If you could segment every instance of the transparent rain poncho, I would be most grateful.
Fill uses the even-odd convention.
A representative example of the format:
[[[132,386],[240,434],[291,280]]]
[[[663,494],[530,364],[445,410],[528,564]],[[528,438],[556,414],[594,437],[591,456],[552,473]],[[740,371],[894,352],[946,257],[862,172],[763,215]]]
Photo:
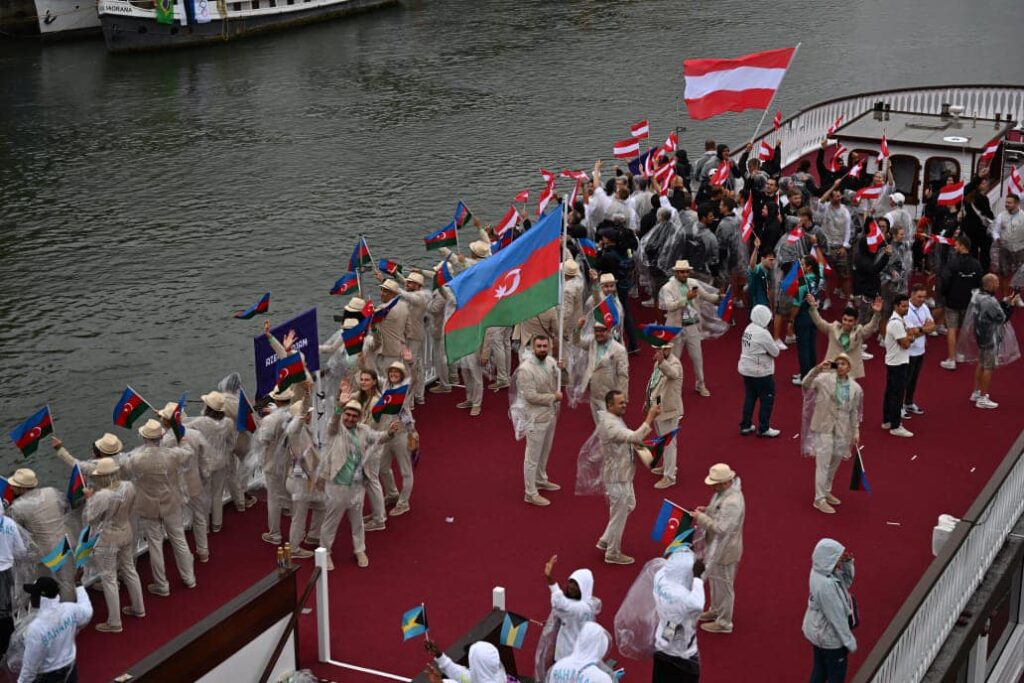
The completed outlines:
[[[31,489],[19,497],[6,509],[6,514],[20,526],[27,536],[26,545],[29,557],[14,563],[14,586],[19,587],[24,584],[32,582],[39,573],[40,561],[42,557],[53,551],[66,535],[73,541],[81,525],[77,515],[69,512],[66,498],[51,487]],[[15,609],[23,609],[28,603],[28,595],[20,590],[15,590]]]
[[[803,388],[800,440],[801,454],[805,457],[815,457],[817,452],[826,450],[830,452],[834,450],[833,440],[836,430],[827,434],[819,434],[812,431],[812,423],[819,392],[818,384],[814,381],[811,385]],[[857,419],[858,423],[863,422],[863,393],[856,408],[858,415]],[[852,442],[852,434],[849,435],[851,447],[845,449],[843,459],[847,460],[851,458],[853,453]]]
[[[967,363],[977,362],[980,354],[979,338],[983,339],[988,348],[994,345],[996,352],[996,361],[998,366],[1008,365],[1020,358],[1020,347],[1013,327],[1005,318],[998,300],[993,296],[975,291],[966,313],[957,341],[956,352]]]
[[[556,643],[561,625],[561,621],[552,608],[545,623],[539,638],[534,661],[535,670],[534,681],[545,681],[549,670],[555,660]],[[591,601],[593,618],[595,622],[602,609],[603,603],[599,598],[591,596]]]
[[[291,417],[285,429],[286,446],[289,456],[287,460],[289,481],[288,490],[292,495],[293,500],[313,502],[323,501],[324,492],[315,486],[317,475],[321,462],[318,450],[315,446],[312,428],[300,417]]]
[[[716,339],[724,335],[730,328],[730,324],[722,320],[718,315],[718,305],[700,298],[699,327],[702,339]],[[718,294],[718,290],[713,286],[698,280],[695,280],[702,291],[713,295]]]
[[[577,460],[575,496],[603,495],[606,493],[601,475],[603,452],[596,428],[591,435],[580,448]]]
[[[200,416],[183,421],[187,429],[194,429],[202,434],[206,440],[208,447],[207,451],[209,468],[212,473],[227,466],[234,449],[237,433],[234,421],[226,415],[223,419],[215,420],[207,416]]]
[[[580,332],[580,346],[574,343],[565,344],[564,358],[566,365],[567,384],[563,388],[569,407],[573,409],[586,399],[588,388],[583,382],[589,361],[589,344],[593,343],[593,328],[589,323],[590,318],[588,318]]]
[[[623,655],[635,660],[642,660],[651,658],[654,652],[655,634],[658,622],[653,591],[654,578],[657,573],[666,563],[665,559],[658,557],[647,562],[637,576],[622,602],[614,620],[614,630],[617,647]]]
[[[261,420],[252,440],[251,453],[259,467],[266,474],[283,478],[287,475],[288,463],[286,436],[286,429],[291,418],[288,407],[280,407],[275,409]]]

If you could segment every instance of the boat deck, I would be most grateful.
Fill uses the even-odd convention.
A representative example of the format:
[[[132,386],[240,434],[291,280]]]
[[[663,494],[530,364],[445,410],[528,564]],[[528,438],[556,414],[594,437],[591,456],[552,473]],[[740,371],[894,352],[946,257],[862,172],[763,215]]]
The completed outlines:
[[[605,608],[598,620],[607,628],[641,565],[660,550],[648,537],[663,496],[685,506],[705,505],[710,493],[702,481],[710,464],[726,460],[741,475],[747,504],[745,551],[736,582],[735,631],[730,635],[699,634],[704,682],[721,683],[741,680],[792,681],[806,678],[811,653],[801,634],[811,550],[818,539],[827,535],[843,542],[857,556],[855,591],[861,611],[860,648],[850,659],[854,672],[930,562],[931,530],[939,513],[962,514],[981,489],[1022,428],[1024,363],[997,370],[991,392],[999,410],[979,411],[968,402],[974,366],[962,366],[952,373],[939,368],[946,340],[930,337],[917,400],[927,413],[908,422],[915,439],[895,439],[879,429],[884,377],[882,354],[865,363],[864,459],[873,494],[846,491],[851,467],[845,462],[837,476],[838,514],[829,517],[812,509],[813,464],[798,453],[800,389],[788,382],[797,365],[795,349],[784,352],[778,362],[774,425],[784,432],[776,441],[738,436],[742,386],[735,369],[746,310],[736,310],[736,327],[723,338],[703,344],[710,399],[695,395],[690,362],[684,358],[686,415],[680,427],[680,484],[664,492],[653,489],[654,477],[643,471],[636,476],[637,507],[627,525],[624,551],[638,558],[634,567],[609,566],[594,545],[608,518],[602,499],[575,497],[572,492],[577,451],[594,427],[585,404],[560,415],[549,472],[564,490],[549,495],[554,504],[542,509],[522,503],[522,444],[514,440],[507,416],[507,396],[486,392],[482,416],[473,419],[454,408],[463,394],[433,395],[415,411],[424,446],[409,514],[389,521],[387,531],[367,534],[370,569],[360,571],[350,559],[348,535],[340,531],[334,554],[337,569],[331,573],[332,654],[335,659],[411,677],[428,661],[419,639],[402,643],[399,622],[402,612],[423,601],[427,605],[432,638],[443,646],[460,636],[490,608],[491,587],[505,586],[509,610],[543,621],[549,610],[543,567],[550,554],[559,554],[556,575],[562,582],[575,567],[590,567]],[[274,549],[258,538],[266,526],[263,502],[243,515],[228,507],[223,531],[211,537],[212,561],[197,567],[198,588],[187,590],[173,577],[170,598],[147,597],[147,618],[126,620],[122,635],[99,634],[90,626],[78,638],[81,680],[109,680],[274,568]],[[330,681],[382,680],[316,664],[315,613],[300,618],[301,663]],[[650,370],[650,348],[631,359],[631,395],[641,398]],[[530,675],[539,628],[531,625],[518,665]],[[614,652],[633,681],[649,680],[650,663],[623,659]],[[106,618],[102,597],[94,592],[95,624]],[[629,425],[641,420],[639,399],[630,407]],[[652,319],[651,310],[634,308],[643,322]],[[1024,314],[1014,318],[1018,336],[1024,332]],[[139,567],[145,583],[150,573],[144,558]],[[310,571],[305,566],[298,576],[302,586]]]

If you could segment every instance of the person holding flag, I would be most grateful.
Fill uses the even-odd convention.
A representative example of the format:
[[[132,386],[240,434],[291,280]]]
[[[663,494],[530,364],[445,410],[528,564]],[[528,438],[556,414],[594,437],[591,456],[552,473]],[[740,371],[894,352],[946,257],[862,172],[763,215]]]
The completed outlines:
[[[626,349],[619,341],[612,339],[611,334],[604,322],[595,321],[593,325],[593,336],[580,334],[586,325],[586,318],[580,318],[574,330],[572,340],[574,345],[587,353],[587,363],[579,386],[589,390],[589,401],[593,419],[597,426],[599,413],[604,410],[604,397],[609,391],[617,390],[627,394],[629,381],[629,367]]]
[[[704,483],[713,489],[714,493],[708,506],[699,506],[694,510],[693,517],[697,525],[705,530],[706,547],[704,560],[707,567],[706,575],[710,584],[711,607],[697,618],[703,631],[714,633],[731,633],[733,629],[734,590],[733,585],[743,549],[743,527],[745,516],[745,503],[740,481],[735,471],[725,463],[717,463],[710,468]]]
[[[38,560],[49,553],[65,540],[69,531],[65,523],[65,513],[67,509],[67,498],[53,487],[39,487],[36,473],[28,468],[20,468],[8,480],[15,499],[5,513],[22,528],[30,537],[37,553],[33,567],[36,577],[53,577],[59,585],[61,598],[70,600],[74,594],[74,564],[66,562],[54,574]]]
[[[184,395],[179,403],[169,402],[160,411],[156,411],[162,425],[166,431],[160,445],[165,448],[181,448],[189,452],[190,456],[184,465],[180,474],[184,482],[185,503],[192,513],[191,529],[196,548],[196,558],[202,563],[208,562],[210,556],[208,538],[211,508],[211,502],[205,493],[208,488],[211,475],[211,448],[204,435],[197,429],[184,429],[184,434],[179,442],[173,430],[175,420],[184,422],[185,416],[183,411]]]
[[[87,591],[83,585],[74,586],[73,598],[62,602],[57,584],[50,576],[42,576],[33,583],[23,585],[24,590],[29,594],[31,607],[35,608],[35,615],[25,631],[21,672],[18,678],[19,683],[74,682],[79,681],[76,661],[77,652],[75,642],[78,631],[92,620],[93,610]],[[74,567],[72,561],[63,564]]]
[[[654,406],[660,406],[661,412],[654,426],[657,434],[663,435],[676,428],[684,413],[682,396],[683,382],[683,369],[680,361],[672,351],[672,347],[668,345],[655,349],[653,354],[654,366],[647,387],[645,403],[645,411]],[[653,485],[657,490],[675,486],[677,473],[677,450],[676,439],[672,439],[664,448],[662,464],[651,471],[655,474],[661,474],[662,478]]]
[[[407,347],[406,339],[410,314],[409,304],[398,296],[403,291],[395,279],[383,279],[378,272],[378,277],[383,280],[380,287],[381,297],[381,305],[377,310],[382,310],[395,301],[384,317],[373,325],[373,350],[377,352],[377,367],[379,376],[384,380],[388,367],[395,362],[402,362],[403,358],[402,350]]]
[[[599,416],[597,431],[602,453],[601,478],[604,485],[609,507],[609,521],[597,544],[597,548],[605,552],[604,561],[609,564],[628,565],[634,563],[634,558],[623,553],[621,547],[624,530],[629,514],[637,506],[633,485],[636,455],[633,450],[642,444],[663,409],[656,403],[648,408],[644,421],[636,430],[629,430],[623,419],[628,403],[624,394],[618,391],[610,391],[605,398],[605,410]]]
[[[486,641],[475,642],[468,649],[468,667],[458,664],[440,650],[434,641],[425,638],[424,647],[435,659],[435,665],[446,678],[459,683],[508,683],[509,679],[503,666],[497,647]],[[429,678],[432,683],[441,683],[442,679],[437,671],[429,669]]]
[[[256,454],[256,459],[263,471],[267,498],[268,531],[262,534],[262,540],[275,546],[282,545],[281,520],[283,509],[290,508],[291,499],[286,487],[289,458],[286,430],[291,417],[289,409],[291,397],[294,395],[290,387],[283,392],[271,391],[270,395],[271,403],[266,414],[262,418],[253,437],[253,448]],[[293,554],[297,546],[292,546]]]
[[[411,452],[418,445],[419,437],[415,429],[415,421],[412,414],[411,396],[407,396],[396,412],[392,412],[387,405],[384,410],[372,417],[376,424],[375,429],[384,432],[391,432],[394,436],[382,444],[379,456],[379,478],[384,491],[386,503],[393,502],[394,506],[388,515],[395,517],[410,511],[410,499],[414,481]],[[405,366],[400,362],[394,362],[387,370],[387,379],[382,396],[388,398],[398,390],[409,385]],[[396,460],[402,477],[402,487],[401,492],[397,489],[391,462]],[[379,398],[377,403],[371,407],[371,413],[375,413],[383,401]],[[399,425],[396,429],[392,429],[393,424]]]
[[[799,279],[798,291],[792,302],[796,310],[793,326],[796,337],[799,373],[792,378],[793,383],[799,385],[817,362],[817,331],[809,312],[811,305],[819,301],[824,276],[815,256],[805,255],[802,260],[802,275]]]
[[[695,388],[697,393],[703,397],[708,397],[712,394],[707,388],[704,375],[700,327],[701,313],[698,299],[715,304],[719,303],[721,296],[717,293],[707,292],[698,280],[691,278],[692,270],[689,260],[678,260],[673,269],[674,277],[663,286],[659,293],[659,307],[666,312],[666,325],[683,328],[682,332],[673,342],[674,353],[680,360],[684,346],[693,365],[696,382]]]
[[[207,491],[205,495],[211,506],[211,532],[216,533],[221,530],[223,522],[223,496],[230,474],[235,471],[231,465],[238,433],[234,421],[227,417],[225,395],[218,391],[212,391],[200,397],[204,405],[202,415],[185,420],[186,429],[198,431],[207,441],[207,465],[209,469],[209,479],[203,481]]]
[[[107,621],[96,626],[97,632],[118,633],[122,631],[122,614],[135,617],[145,617],[145,609],[141,582],[136,569],[135,552],[137,547],[132,526],[132,515],[136,496],[135,487],[131,482],[121,481],[118,475],[120,467],[113,458],[105,457],[98,460],[91,478],[92,488],[87,490],[87,499],[83,514],[83,523],[91,529],[91,536],[98,537],[93,553],[107,607]],[[124,583],[130,598],[131,606],[122,608],[120,604],[119,579]]]
[[[432,357],[430,361],[433,367],[438,382],[428,390],[432,393],[450,393],[453,373],[457,376],[457,369],[453,366],[449,366],[445,350],[444,337],[444,319],[448,300],[444,284],[436,274],[434,281],[434,285],[427,311],[429,318],[429,328],[432,340]],[[439,275],[447,262],[443,262],[434,271]]]
[[[814,367],[804,378],[802,383],[805,407],[803,411],[804,423],[801,430],[803,455],[815,458],[816,463],[813,507],[826,514],[835,514],[834,506],[842,502],[831,493],[836,472],[842,460],[849,459],[860,442],[859,425],[863,411],[863,390],[852,376],[850,358],[842,352],[832,360],[827,360]]]
[[[299,402],[290,404],[285,410],[288,417],[285,427],[284,443],[287,473],[285,487],[290,498],[291,520],[288,540],[293,558],[302,559],[311,558],[314,552],[302,547],[303,543],[314,546],[318,545],[325,512],[323,491],[316,486],[316,472],[321,462],[312,426],[312,411],[308,397]],[[375,372],[366,372],[376,378]],[[307,528],[307,516],[311,519]]]
[[[89,477],[94,471],[99,459],[106,457],[117,459],[122,454],[123,446],[121,441],[115,434],[105,433],[92,443],[92,459],[83,461],[76,459],[65,447],[62,440],[56,437],[51,437],[51,444],[60,458],[70,467],[78,466],[84,476]]]
[[[426,326],[425,321],[432,294],[422,289],[425,281],[421,272],[411,272],[404,280],[404,288],[398,290],[398,297],[407,305],[406,326],[404,332],[404,341],[412,356],[410,367],[411,398],[418,404],[424,404],[424,379]]]

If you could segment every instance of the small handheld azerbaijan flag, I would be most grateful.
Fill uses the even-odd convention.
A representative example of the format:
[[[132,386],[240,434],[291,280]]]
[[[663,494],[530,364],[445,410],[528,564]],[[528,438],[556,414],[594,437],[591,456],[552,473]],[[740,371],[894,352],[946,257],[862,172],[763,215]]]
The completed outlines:
[[[343,295],[354,289],[358,289],[358,275],[354,272],[348,272],[335,282],[330,291],[330,295]]]
[[[432,233],[424,238],[425,248],[429,251],[457,245],[457,236],[455,224],[452,223],[439,230]]]
[[[369,323],[369,318],[367,317],[359,321],[357,325],[348,329],[342,330],[342,337],[346,352],[349,356],[353,356],[362,352],[365,339]]]
[[[371,263],[371,257],[364,237],[360,237],[355,246],[352,254],[350,258],[348,270],[354,273],[359,267]]]
[[[854,491],[865,490],[870,496],[872,493],[871,488],[868,482],[865,469],[863,465],[861,448],[858,445],[854,459],[853,468],[850,483],[850,490]]]
[[[401,265],[397,262],[389,259],[379,259],[377,266],[379,270],[393,277],[401,273],[402,271]]]
[[[60,569],[72,551],[71,544],[65,535],[55,548],[49,553],[41,558],[41,563],[54,573]]]
[[[399,297],[395,297],[386,305],[373,311],[370,317],[370,325],[377,325],[385,320],[390,312],[399,301]]]
[[[0,500],[2,500],[5,507],[10,505],[14,499],[12,486],[11,487],[7,478],[0,476]]]
[[[422,604],[405,612],[402,617],[402,622],[401,626],[403,635],[403,641],[417,636],[426,634],[428,631],[428,624],[425,609],[425,605]]]
[[[85,525],[79,535],[78,542],[74,550],[74,558],[76,570],[83,567],[91,556],[94,548],[103,532],[99,532],[94,536],[90,538],[91,526]]]
[[[492,256],[508,246],[514,241],[515,236],[513,230],[507,230],[500,235],[497,239],[491,242],[491,252]]]
[[[500,634],[500,645],[509,646],[517,649],[521,649],[524,643],[529,623],[529,619],[507,612],[504,616],[503,622]]]
[[[113,425],[130,429],[137,420],[150,409],[149,404],[134,390],[129,386],[127,386],[114,409],[113,416]]]
[[[69,504],[73,507],[85,498],[85,480],[78,463],[75,463],[72,468],[66,494]]]
[[[692,545],[692,537],[694,529],[690,527],[675,537],[672,541],[666,548],[663,554],[666,557],[679,550]]]
[[[457,204],[453,218],[453,223],[457,229],[461,229],[472,220],[473,214],[461,200]]]
[[[717,313],[718,317],[724,322],[728,322],[731,320],[733,312],[733,308],[732,285],[729,285],[725,293],[721,299],[718,306]]]
[[[41,440],[47,436],[53,433],[52,417],[48,406],[45,406],[27,420],[10,432],[10,436],[19,450],[27,457],[31,455],[36,451]]]
[[[277,380],[276,384],[279,392],[283,392],[287,388],[304,380],[306,376],[305,365],[299,352],[295,352],[282,359],[278,359],[275,364],[275,371]]]
[[[184,408],[187,398],[187,392],[182,394],[177,403],[170,420],[172,433],[175,435],[176,443],[180,444],[185,435],[186,429],[183,423],[183,416]]]
[[[242,433],[247,432],[252,433],[256,431],[257,425],[253,408],[250,402],[244,392],[244,389],[240,389],[236,425],[237,432]]]
[[[646,341],[654,347],[662,347],[672,343],[676,336],[681,333],[682,329],[681,327],[653,324],[649,324],[642,327],[640,331],[640,336]]]
[[[452,272],[448,261],[446,260],[440,263],[435,272],[434,283],[435,288],[442,287],[452,280],[454,276]]]
[[[260,298],[258,302],[243,311],[238,311],[232,316],[237,319],[241,319],[248,320],[259,314],[267,313],[269,309],[270,299],[270,292],[267,292]]]
[[[651,467],[653,468],[659,465],[665,449],[669,444],[679,430],[678,427],[663,435],[651,435],[644,439],[643,443],[651,452],[653,456]]]
[[[789,271],[782,280],[780,287],[785,294],[790,297],[794,297],[798,294],[800,281],[803,276],[803,271],[801,263],[797,262],[791,266]]]
[[[655,523],[652,533],[652,539],[662,545],[668,545],[684,530],[692,527],[692,518],[683,508],[667,500],[663,500],[663,504]]]
[[[597,244],[586,238],[579,238],[578,243],[581,253],[584,255],[591,267],[594,267],[596,262],[598,251]]]
[[[372,417],[375,422],[379,422],[382,415],[396,415],[400,413],[403,407],[408,392],[409,384],[405,383],[400,386],[388,389],[383,392],[381,396],[371,409]]]
[[[597,322],[603,324],[606,328],[611,329],[619,325],[620,320],[615,293],[605,297],[594,309],[594,317]]]

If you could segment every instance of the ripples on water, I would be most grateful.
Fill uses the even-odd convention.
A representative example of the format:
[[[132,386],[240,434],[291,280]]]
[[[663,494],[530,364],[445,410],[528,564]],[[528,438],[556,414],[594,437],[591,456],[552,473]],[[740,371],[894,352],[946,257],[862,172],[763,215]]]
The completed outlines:
[[[259,332],[261,320],[235,321],[229,315],[271,289],[276,321],[316,305],[326,321],[343,303],[326,292],[342,273],[356,233],[367,233],[374,255],[426,267],[435,260],[421,249],[419,237],[447,222],[459,196],[485,221],[497,220],[516,191],[539,186],[538,168],[589,168],[634,121],[648,117],[659,141],[676,125],[687,126],[682,143],[695,156],[708,135],[737,145],[752,133],[758,114],[728,115],[706,122],[689,122],[681,110],[681,60],[688,56],[723,56],[804,42],[777,102],[786,114],[823,99],[873,89],[950,82],[1019,82],[1018,60],[982,56],[1022,54],[1005,17],[1014,15],[1014,0],[996,0],[980,11],[953,0],[902,2],[796,2],[764,12],[749,2],[685,3],[664,0],[476,2],[408,2],[398,8],[217,47],[153,55],[109,56],[99,41],[60,45],[0,44],[0,352],[0,426],[5,432],[49,401],[58,433],[83,458],[91,441],[109,428],[113,405],[127,382],[158,406],[187,390],[194,399],[235,369],[253,386],[251,336]],[[61,486],[67,473],[46,447],[29,464]],[[5,471],[20,465],[20,456],[4,435],[0,458]],[[975,49],[978,35],[988,36],[986,53]]]

